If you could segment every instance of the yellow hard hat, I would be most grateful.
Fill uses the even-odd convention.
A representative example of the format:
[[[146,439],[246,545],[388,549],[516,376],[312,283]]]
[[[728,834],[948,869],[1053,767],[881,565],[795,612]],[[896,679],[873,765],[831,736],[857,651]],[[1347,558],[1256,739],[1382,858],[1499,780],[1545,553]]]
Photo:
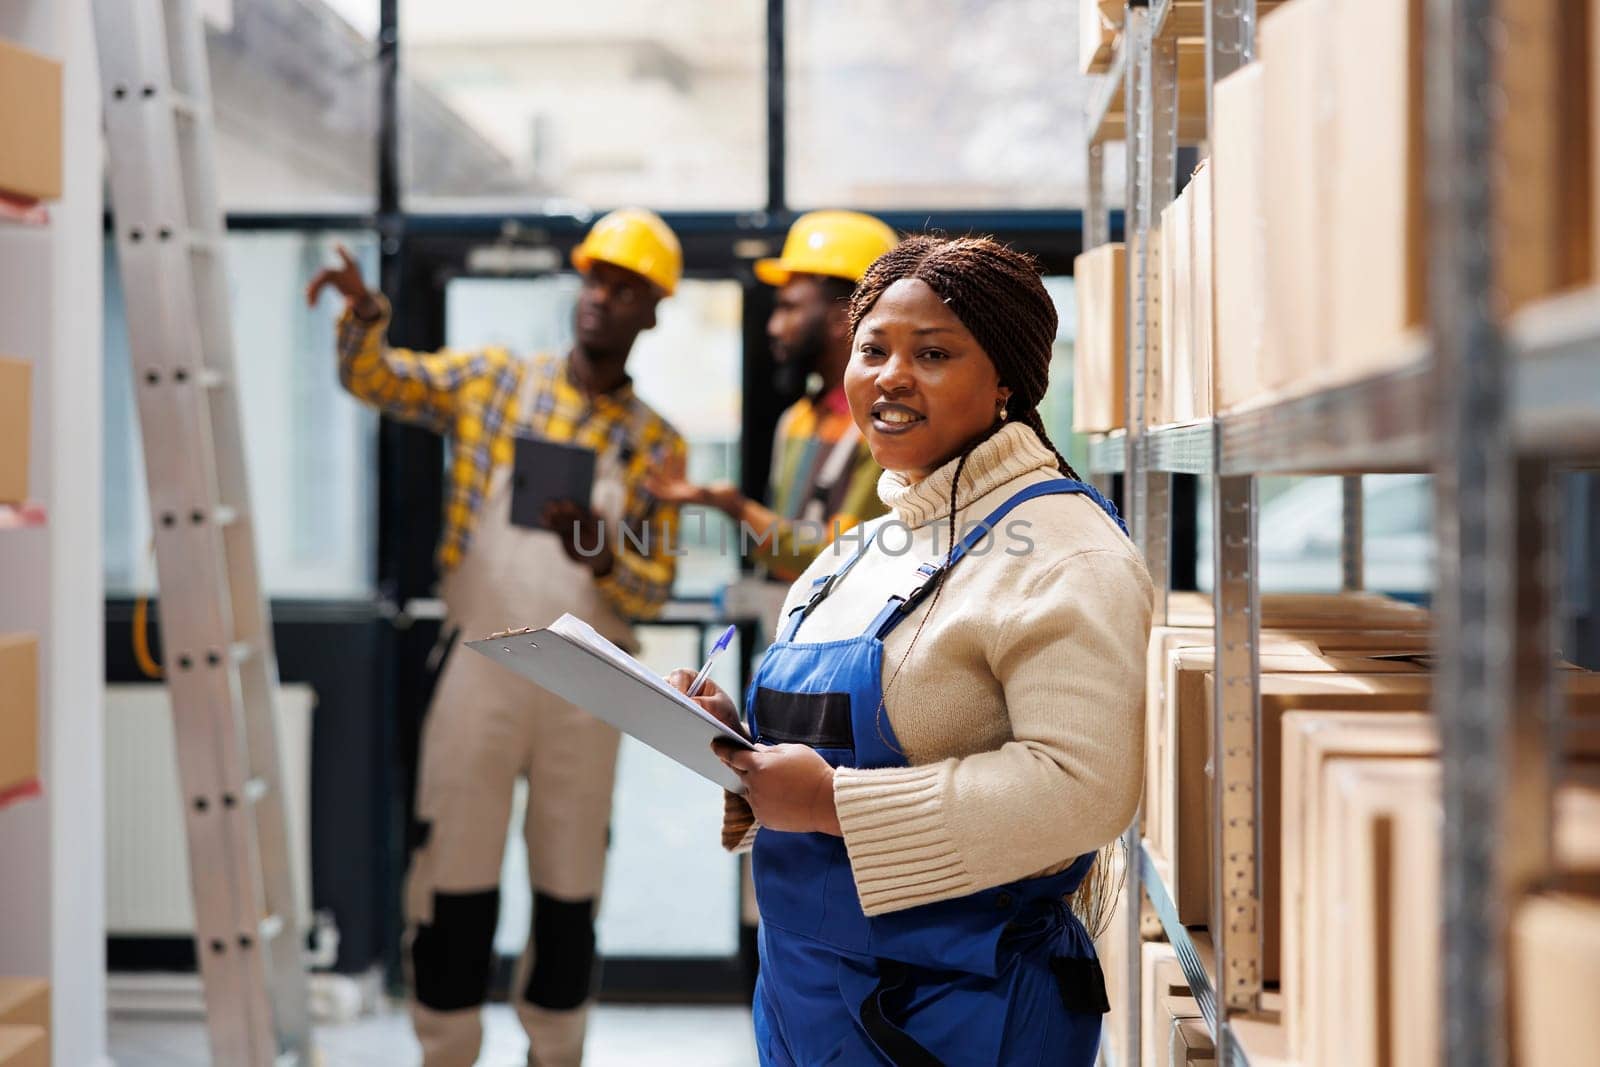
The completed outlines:
[[[890,227],[877,218],[859,212],[827,210],[807,213],[796,220],[789,230],[780,258],[759,260],[754,266],[758,280],[774,286],[782,286],[796,273],[824,275],[859,282],[873,262],[898,244],[898,237]]]
[[[674,294],[682,273],[682,253],[680,244],[674,233],[658,215],[646,209],[624,208],[609,213],[596,222],[582,242],[573,251],[571,257],[574,268],[586,274],[592,261],[598,260],[635,272],[652,282],[666,295]]]

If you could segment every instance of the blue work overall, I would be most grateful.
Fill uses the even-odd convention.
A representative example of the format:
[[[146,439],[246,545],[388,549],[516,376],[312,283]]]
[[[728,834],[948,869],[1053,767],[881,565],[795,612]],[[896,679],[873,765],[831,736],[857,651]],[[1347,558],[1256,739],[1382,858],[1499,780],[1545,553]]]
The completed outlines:
[[[753,872],[760,913],[760,972],[753,1005],[757,1047],[765,1067],[815,1067],[819,1065],[1089,1065],[1095,1058],[1107,998],[1091,938],[1066,903],[1094,863],[1094,853],[1081,855],[1064,871],[871,918],[863,913],[843,839],[820,833],[785,833],[762,828],[754,843]],[[778,643],[771,645],[746,697],[751,729],[760,742],[809,744],[833,766],[870,769],[908,766],[881,702],[883,640],[972,548],[1016,506],[1039,495],[1085,493],[1116,519],[1115,509],[1089,486],[1063,478],[1030,485],[1007,500],[938,564],[924,563],[905,592],[893,595],[860,637],[819,643],[795,642],[804,618],[831,593],[870,546],[870,539],[839,571],[816,582],[809,602],[792,609]]]

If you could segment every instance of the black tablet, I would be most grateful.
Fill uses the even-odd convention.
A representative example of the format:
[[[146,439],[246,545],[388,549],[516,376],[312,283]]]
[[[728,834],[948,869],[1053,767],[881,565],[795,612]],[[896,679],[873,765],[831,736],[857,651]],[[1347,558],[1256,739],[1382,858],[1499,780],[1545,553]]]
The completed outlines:
[[[596,454],[592,449],[543,439],[519,437],[515,441],[515,449],[511,491],[510,520],[516,526],[535,529],[547,529],[542,519],[544,508],[553,501],[570,501],[587,508],[590,504],[596,468]]]

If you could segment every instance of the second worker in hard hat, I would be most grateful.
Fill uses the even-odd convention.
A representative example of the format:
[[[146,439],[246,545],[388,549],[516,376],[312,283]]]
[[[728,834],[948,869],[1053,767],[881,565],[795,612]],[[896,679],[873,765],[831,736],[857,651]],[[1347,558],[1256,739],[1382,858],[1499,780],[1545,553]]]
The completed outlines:
[[[718,508],[743,526],[753,559],[773,578],[790,583],[838,533],[885,512],[876,490],[881,472],[853,422],[843,390],[844,372],[852,354],[847,302],[869,265],[899,242],[894,230],[873,216],[847,211],[819,211],[802,215],[790,228],[780,258],[757,261],[756,278],[778,289],[776,305],[768,323],[768,340],[781,373],[803,380],[815,374],[818,386],[784,412],[777,425],[770,482],[770,506],[748,498],[731,484],[700,486],[687,481],[682,466],[666,467],[649,485],[661,500]]]
[[[470,638],[521,625],[544,625],[571,611],[622,647],[637,649],[629,620],[655,615],[669,596],[675,572],[676,505],[659,503],[644,486],[645,472],[657,464],[682,464],[686,446],[680,435],[635,394],[625,367],[636,338],[656,323],[656,305],[675,290],[681,274],[680,243],[659,217],[642,210],[622,210],[601,218],[572,256],[583,281],[575,312],[575,343],[567,355],[519,359],[504,349],[424,354],[389,348],[384,340],[389,311],[381,295],[368,290],[353,259],[341,248],[342,266],[321,272],[308,287],[308,300],[332,284],[348,301],[338,328],[339,373],[345,388],[387,414],[443,433],[452,445],[443,537],[438,555],[449,622]],[[426,1067],[469,1067],[477,1060],[482,1034],[480,1015],[492,971],[502,858],[515,781],[527,780],[526,840],[533,902],[532,932],[513,983],[511,1000],[530,1040],[529,1064],[570,1067],[581,1062],[587,1011],[595,986],[595,916],[602,883],[619,738],[615,729],[479,655],[453,655],[447,662],[423,728],[415,842],[406,889],[407,955],[413,988],[412,1017]],[[596,452],[593,496],[550,503],[538,524],[520,525],[511,519],[512,474],[518,436],[580,445]],[[649,537],[617,537],[621,525]]]

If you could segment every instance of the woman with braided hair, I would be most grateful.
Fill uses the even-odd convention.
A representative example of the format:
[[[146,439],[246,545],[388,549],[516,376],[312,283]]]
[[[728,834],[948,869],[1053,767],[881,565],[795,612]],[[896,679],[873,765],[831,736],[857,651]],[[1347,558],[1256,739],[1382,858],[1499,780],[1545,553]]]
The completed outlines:
[[[1091,1064],[1095,1058],[1106,993],[1089,932],[1067,901],[1094,912],[1096,854],[1125,828],[1136,807],[1142,763],[1143,663],[1151,616],[1151,583],[1111,506],[1077,478],[1045,433],[1036,408],[1046,389],[1057,316],[1032,260],[991,240],[912,237],[874,263],[850,303],[854,345],[845,383],[852,414],[884,472],[879,492],[892,513],[835,542],[791,589],[780,636],[763,661],[745,702],[756,751],[718,748],[747,789],[727,804],[724,844],[753,851],[763,962],[753,1009],[762,1064]],[[701,706],[732,723],[739,717],[726,693],[702,690]]]

